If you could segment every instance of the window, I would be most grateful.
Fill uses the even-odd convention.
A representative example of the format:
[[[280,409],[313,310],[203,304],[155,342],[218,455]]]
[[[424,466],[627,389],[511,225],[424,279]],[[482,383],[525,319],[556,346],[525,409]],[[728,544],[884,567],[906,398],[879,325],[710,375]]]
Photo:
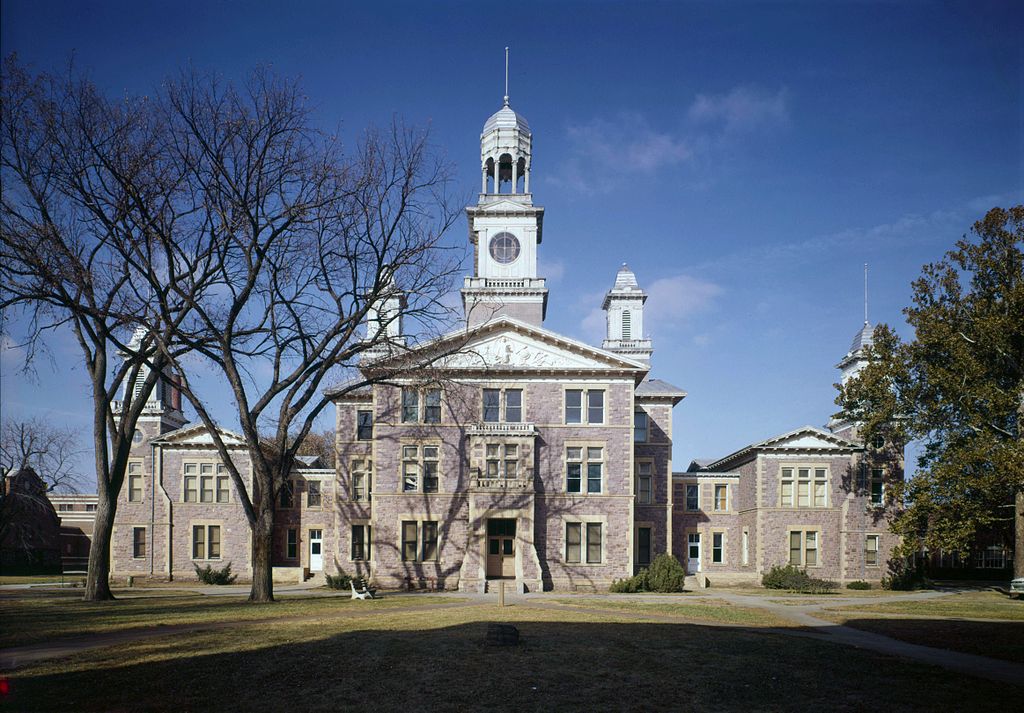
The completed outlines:
[[[600,424],[604,422],[604,391],[587,391],[587,411],[589,424]]]
[[[419,393],[417,389],[413,388],[403,388],[401,394],[402,401],[401,414],[401,421],[404,423],[414,423],[419,421]]]
[[[204,463],[200,465],[200,502],[205,503],[212,503],[214,500],[214,465],[211,463]]]
[[[298,547],[298,531],[294,528],[288,528],[286,535],[286,548],[285,557],[288,559],[297,559]]]
[[[879,563],[878,559],[879,551],[879,535],[867,535],[865,545],[865,566],[877,566]]]
[[[780,492],[780,503],[782,507],[826,507],[828,503],[827,497],[828,483],[828,468],[816,467],[783,467],[781,471]]]
[[[651,462],[637,462],[637,492],[638,502],[642,504],[650,504],[653,500],[653,477],[652,473],[653,465]]]
[[[351,465],[352,481],[352,500],[357,502],[370,500],[372,495],[372,461],[368,460],[354,460]]]
[[[642,565],[649,565],[651,561],[651,528],[647,527],[640,527],[637,531],[637,564]]]
[[[518,423],[522,421],[522,390],[518,389],[509,389],[504,392],[505,398],[505,422],[510,423]]]
[[[582,405],[583,391],[579,390],[567,390],[565,393],[565,424],[577,424],[582,423]]]
[[[357,440],[372,440],[373,428],[373,412],[369,410],[359,410],[357,413]]]
[[[818,533],[814,531],[795,531],[789,531],[790,554],[788,563],[795,566],[818,566]]]
[[[216,503],[228,503],[230,499],[230,476],[227,474],[225,465],[217,464],[216,492]]]
[[[133,529],[133,558],[142,558],[146,557],[146,527],[137,527]]]
[[[437,388],[426,389],[425,396],[424,423],[441,423],[441,390]]]
[[[587,543],[587,563],[594,564],[602,562],[602,540],[601,523],[586,523]]]
[[[713,509],[716,511],[724,511],[728,509],[728,485],[714,485],[714,500]]]
[[[368,561],[370,558],[370,539],[371,525],[353,525],[351,531],[351,559],[354,561]]]
[[[420,523],[413,521],[402,521],[402,560],[407,561],[436,561],[438,552],[438,523],[434,521],[427,521]],[[422,539],[419,538],[420,530],[422,530]],[[422,551],[418,548],[422,541]]]
[[[686,494],[685,509],[688,511],[695,511],[699,510],[699,486],[696,484],[686,484]]]
[[[294,507],[294,492],[295,486],[293,480],[285,480],[282,484],[279,494],[279,509],[290,509]]]
[[[566,449],[567,469],[567,478],[566,487],[568,493],[578,493],[582,492],[584,472],[586,479],[586,493],[601,493],[603,476],[603,447],[579,447],[571,446]]]
[[[649,433],[649,418],[645,411],[637,410],[634,414],[634,441],[643,443],[648,441]]]
[[[720,532],[712,532],[712,563],[722,563],[724,560],[724,533]]]
[[[879,468],[871,468],[870,489],[870,504],[876,507],[880,507],[884,505],[884,477],[883,469]]]
[[[307,481],[307,507],[312,508],[320,508],[322,505],[322,493],[321,489],[322,485],[320,481],[312,480]]]
[[[193,559],[219,559],[221,556],[220,526],[216,525],[195,525],[193,528]]]
[[[422,546],[421,561],[436,561],[438,558],[438,523],[435,521],[426,521],[422,523]]]
[[[98,507],[97,504],[93,503],[88,503],[85,507],[86,512],[96,512]]]
[[[143,463],[140,461],[133,461],[128,463],[128,502],[142,502],[143,498],[143,475],[142,471]]]
[[[499,389],[483,389],[483,421],[489,423],[498,422],[500,417],[500,409],[501,393]]]
[[[582,563],[584,555],[583,538],[585,531],[585,561],[589,564],[599,564],[602,560],[602,540],[601,523],[566,523],[566,563]]]
[[[742,533],[742,565],[749,565],[749,532],[745,527]]]
[[[423,446],[422,450],[423,456],[423,472],[424,476],[423,485],[423,491],[426,493],[437,493],[439,489],[438,460],[439,454],[439,446]]]
[[[986,569],[1002,569],[1006,567],[1006,551],[1001,545],[990,545],[978,551],[976,555],[976,567]]]
[[[581,563],[581,549],[582,527],[582,523],[566,523],[566,563]]]
[[[622,314],[622,340],[631,340],[631,315],[628,310],[624,310]]]
[[[184,502],[198,502],[198,464],[186,463],[184,466]]]
[[[519,473],[518,464],[518,444],[487,443],[485,447],[485,477],[492,479],[504,478],[509,479],[516,479]]]
[[[73,504],[62,503],[58,505],[58,512],[70,512],[74,510]]]

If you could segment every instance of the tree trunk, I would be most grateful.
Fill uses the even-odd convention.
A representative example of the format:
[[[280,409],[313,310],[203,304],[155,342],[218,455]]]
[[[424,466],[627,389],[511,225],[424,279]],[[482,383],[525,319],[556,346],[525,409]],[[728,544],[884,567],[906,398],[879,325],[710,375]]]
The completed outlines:
[[[257,520],[252,529],[252,584],[249,601],[259,603],[273,602],[272,557],[273,523],[273,510],[265,504],[261,504],[258,511]]]
[[[1014,511],[1015,544],[1014,551],[1014,578],[1024,577],[1024,488],[1017,491],[1015,496]]]
[[[116,493],[114,502],[101,495],[98,502],[92,539],[89,555],[84,601],[105,601],[114,599],[109,585],[110,567],[110,549],[114,519],[116,512]]]

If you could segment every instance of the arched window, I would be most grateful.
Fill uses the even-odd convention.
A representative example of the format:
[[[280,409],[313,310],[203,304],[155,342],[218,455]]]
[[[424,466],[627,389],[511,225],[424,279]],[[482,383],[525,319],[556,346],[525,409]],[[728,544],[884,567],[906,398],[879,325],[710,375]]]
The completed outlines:
[[[631,340],[631,315],[628,310],[624,310],[622,314],[622,340]]]

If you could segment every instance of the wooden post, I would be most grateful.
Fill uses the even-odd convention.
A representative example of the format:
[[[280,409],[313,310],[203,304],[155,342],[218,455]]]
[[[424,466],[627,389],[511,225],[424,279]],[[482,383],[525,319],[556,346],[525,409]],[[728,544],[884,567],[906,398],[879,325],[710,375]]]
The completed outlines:
[[[505,607],[505,583],[502,579],[500,583],[499,594],[499,607]]]

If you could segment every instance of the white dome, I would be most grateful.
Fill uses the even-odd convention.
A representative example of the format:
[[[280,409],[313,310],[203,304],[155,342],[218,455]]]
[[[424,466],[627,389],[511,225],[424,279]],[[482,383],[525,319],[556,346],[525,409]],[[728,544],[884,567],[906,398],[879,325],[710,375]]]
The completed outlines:
[[[485,134],[498,129],[517,129],[522,132],[528,134],[530,133],[529,126],[525,118],[519,115],[506,104],[486,121],[482,132]]]

